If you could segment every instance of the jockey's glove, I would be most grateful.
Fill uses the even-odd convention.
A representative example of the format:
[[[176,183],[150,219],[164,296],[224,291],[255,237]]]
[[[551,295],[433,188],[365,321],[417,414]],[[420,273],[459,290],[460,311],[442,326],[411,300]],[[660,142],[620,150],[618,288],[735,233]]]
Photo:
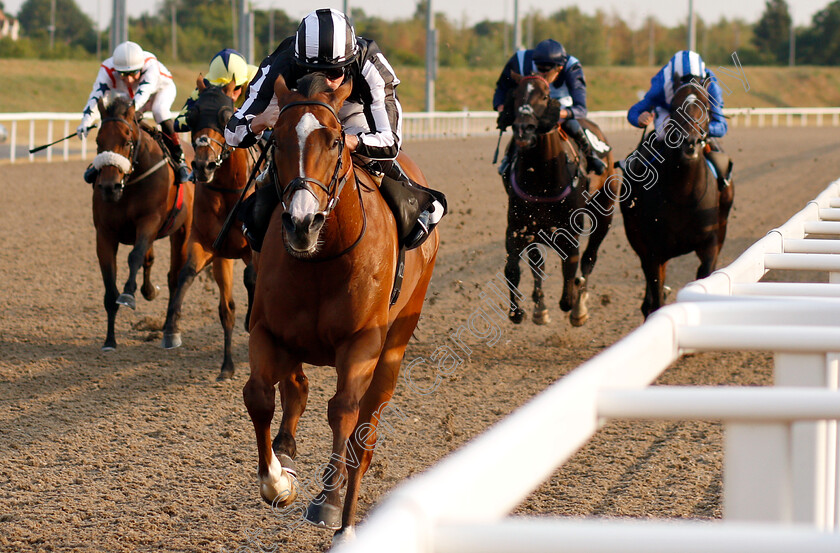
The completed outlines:
[[[76,130],[76,134],[80,140],[81,139],[86,138],[88,133],[90,129],[86,124],[83,123],[78,126]]]

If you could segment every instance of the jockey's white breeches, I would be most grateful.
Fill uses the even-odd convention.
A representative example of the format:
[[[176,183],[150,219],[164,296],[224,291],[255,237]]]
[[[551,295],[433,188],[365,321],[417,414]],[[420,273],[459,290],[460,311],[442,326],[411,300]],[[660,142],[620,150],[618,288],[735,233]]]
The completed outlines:
[[[140,113],[151,112],[156,123],[160,123],[173,117],[171,107],[176,97],[177,91],[174,82],[170,79],[166,79],[168,84],[151,96],[144,106],[136,111]]]

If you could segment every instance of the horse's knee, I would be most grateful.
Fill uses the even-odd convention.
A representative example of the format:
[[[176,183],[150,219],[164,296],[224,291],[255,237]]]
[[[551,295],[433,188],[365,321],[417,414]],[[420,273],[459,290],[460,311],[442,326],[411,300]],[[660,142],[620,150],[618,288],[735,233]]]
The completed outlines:
[[[328,420],[330,427],[336,430],[345,430],[351,422],[354,427],[360,406],[358,401],[348,397],[341,397],[337,396],[332,398],[328,402]]]
[[[275,393],[274,386],[270,383],[256,377],[252,374],[243,388],[243,400],[252,419],[267,417],[269,422],[273,415],[275,404]]]

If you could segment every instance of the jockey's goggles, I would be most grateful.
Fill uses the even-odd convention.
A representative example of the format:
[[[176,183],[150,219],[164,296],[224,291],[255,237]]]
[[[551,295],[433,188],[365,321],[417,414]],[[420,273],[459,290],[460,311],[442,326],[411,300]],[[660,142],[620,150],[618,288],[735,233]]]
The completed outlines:
[[[550,63],[535,63],[536,69],[539,73],[546,73],[556,68],[558,64]]]
[[[127,77],[132,76],[137,76],[140,72],[140,70],[130,70],[128,71],[117,71],[117,73],[121,76]]]
[[[336,80],[345,76],[346,74],[346,66],[340,67],[325,69],[321,71],[325,76],[329,80]]]

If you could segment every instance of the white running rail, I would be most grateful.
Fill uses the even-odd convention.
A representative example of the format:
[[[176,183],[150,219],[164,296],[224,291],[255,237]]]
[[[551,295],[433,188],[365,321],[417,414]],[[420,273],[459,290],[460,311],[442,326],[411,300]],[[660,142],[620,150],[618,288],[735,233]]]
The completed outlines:
[[[561,550],[567,553],[661,552],[738,553],[745,551],[815,553],[840,552],[840,481],[837,420],[840,416],[838,357],[840,350],[840,246],[838,222],[840,187],[839,179],[786,223],[753,245],[728,267],[683,288],[676,303],[662,308],[631,334],[568,374],[503,420],[424,473],[408,480],[393,490],[359,528],[356,539],[335,546],[336,553],[377,552],[443,553],[544,552]],[[723,521],[601,520],[513,517],[506,516],[580,447],[608,420],[614,418],[628,419],[719,420],[725,424]],[[647,387],[686,351],[760,350],[774,352],[774,387]],[[828,283],[763,283],[759,281],[771,268],[821,270],[829,274]]]
[[[28,150],[36,146],[48,143],[73,132],[80,119],[79,113],[0,113],[0,123],[7,127],[8,143],[0,144],[0,161],[7,160],[14,162],[26,156],[29,161],[40,160],[52,161],[54,151],[60,152],[60,159],[87,159],[90,145],[85,141],[70,139],[36,154],[28,154]],[[493,111],[461,111],[457,112],[420,112],[404,114],[403,135],[406,140],[415,140],[485,136],[497,136],[496,121],[497,113]],[[783,127],[802,126],[840,126],[840,108],[826,107],[800,108],[724,108],[731,126]],[[599,124],[604,131],[628,130],[634,128],[626,121],[626,111],[591,111],[589,117]]]

